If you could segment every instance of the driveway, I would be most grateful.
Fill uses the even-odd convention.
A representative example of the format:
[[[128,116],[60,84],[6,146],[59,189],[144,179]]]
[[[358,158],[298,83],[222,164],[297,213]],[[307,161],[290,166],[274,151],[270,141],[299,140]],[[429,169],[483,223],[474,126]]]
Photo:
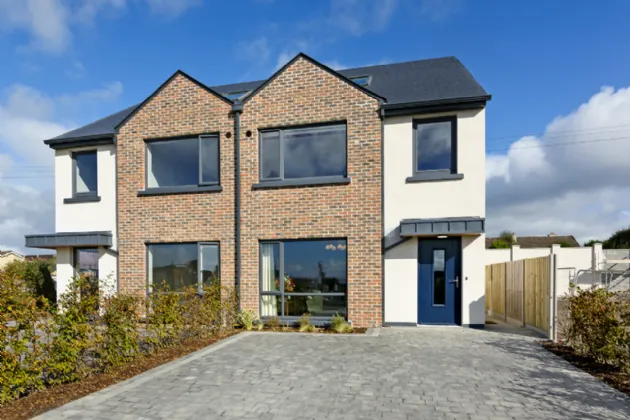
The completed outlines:
[[[440,327],[434,328],[387,328],[376,330],[376,336],[303,335],[288,333],[251,333],[241,334],[182,359],[141,375],[45,414],[41,419],[291,419],[437,419],[446,418],[469,419],[630,419],[630,399],[537,346],[532,338],[488,331]]]

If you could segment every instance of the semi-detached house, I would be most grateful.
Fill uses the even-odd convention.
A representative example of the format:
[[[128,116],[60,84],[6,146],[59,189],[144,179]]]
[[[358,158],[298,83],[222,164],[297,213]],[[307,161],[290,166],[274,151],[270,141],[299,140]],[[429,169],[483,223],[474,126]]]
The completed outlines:
[[[335,71],[301,53],[265,81],[209,87],[179,70],[141,103],[45,142],[55,153],[56,208],[54,233],[26,236],[26,246],[56,249],[58,291],[62,291],[74,275],[93,274],[126,292],[144,294],[155,284],[165,282],[175,289],[218,282],[238,288],[241,308],[256,310],[262,317],[277,316],[289,321],[309,312],[315,321],[325,322],[338,312],[357,326],[436,324],[456,324],[475,327],[484,325],[485,106],[490,97],[460,62],[451,57]]]

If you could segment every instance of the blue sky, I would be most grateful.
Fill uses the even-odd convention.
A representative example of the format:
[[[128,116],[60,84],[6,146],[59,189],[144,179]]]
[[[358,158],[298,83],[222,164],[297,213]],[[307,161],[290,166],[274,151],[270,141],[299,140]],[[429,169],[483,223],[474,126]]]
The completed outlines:
[[[40,141],[141,101],[179,68],[208,85],[263,79],[301,50],[336,69],[453,55],[459,58],[493,97],[487,108],[488,192],[488,223],[491,233],[506,228],[521,234],[567,233],[583,238],[605,236],[630,222],[630,194],[622,180],[628,172],[624,162],[617,162],[621,151],[628,157],[630,130],[610,128],[630,123],[630,89],[630,49],[625,46],[630,38],[630,2],[622,0],[599,2],[552,1],[388,0],[340,0],[304,1],[256,0],[236,2],[183,0],[0,0],[0,217],[0,248],[21,248],[23,234],[53,229],[52,202],[52,155]],[[607,140],[614,136],[623,139],[551,148],[544,143]]]

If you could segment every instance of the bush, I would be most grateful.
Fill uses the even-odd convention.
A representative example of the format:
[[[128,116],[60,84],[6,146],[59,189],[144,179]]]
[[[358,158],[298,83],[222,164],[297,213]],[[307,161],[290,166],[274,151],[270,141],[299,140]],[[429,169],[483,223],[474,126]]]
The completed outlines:
[[[511,247],[511,245],[510,243],[506,241],[501,239],[497,239],[492,242],[491,247],[493,249],[507,249]]]
[[[148,340],[153,347],[158,348],[163,348],[171,345],[180,338],[183,330],[184,310],[182,303],[182,296],[178,293],[172,293],[168,285],[166,283],[155,287],[147,293],[146,312],[147,329],[149,336]]]
[[[613,365],[619,368],[630,368],[630,336],[627,329],[630,324],[624,324],[628,318],[625,306],[620,304],[617,295],[604,289],[590,290],[582,290],[578,288],[574,293],[568,297],[569,315],[567,334],[567,341],[578,353],[592,358],[599,362]]]
[[[57,384],[75,381],[89,374],[93,368],[94,358],[87,357],[89,352],[96,347],[94,328],[92,322],[98,315],[99,296],[92,280],[84,277],[79,277],[73,279],[68,285],[67,290],[59,299],[60,310],[54,316],[52,329],[53,337],[51,347],[50,364],[48,368],[49,380],[51,384]]]
[[[298,321],[299,331],[302,332],[314,332],[317,330],[315,326],[312,325],[310,319],[311,315],[307,313],[304,313]]]
[[[121,294],[114,294],[103,297],[101,306],[102,314],[101,320],[102,328],[98,333],[99,342],[97,351],[101,369],[107,370],[128,362],[135,358],[140,350],[140,336],[138,328],[139,317],[138,312],[141,303],[139,297]]]
[[[259,330],[262,329],[263,325],[259,318],[257,313],[252,310],[243,310],[239,312],[237,318],[238,322],[245,330],[250,331],[254,329],[254,328]]]
[[[45,384],[43,378],[44,370],[48,361],[46,343],[42,336],[48,335],[48,304],[44,298],[36,298],[28,292],[22,280],[15,276],[0,272],[0,405],[27,393],[43,388]]]
[[[265,323],[267,327],[268,328],[273,331],[278,331],[282,330],[283,325],[279,317],[277,316],[273,316],[269,318],[268,318]]]
[[[47,299],[50,304],[56,304],[56,294],[55,285],[51,273],[56,270],[54,261],[42,260],[34,260],[30,261],[20,260],[15,260],[5,266],[3,270],[9,277],[16,277],[23,280],[28,291],[35,297],[43,297]]]
[[[345,318],[339,315],[340,314],[335,314],[332,319],[331,324],[331,328],[334,332],[339,333],[348,333],[352,332],[353,328],[350,324],[346,322]]]

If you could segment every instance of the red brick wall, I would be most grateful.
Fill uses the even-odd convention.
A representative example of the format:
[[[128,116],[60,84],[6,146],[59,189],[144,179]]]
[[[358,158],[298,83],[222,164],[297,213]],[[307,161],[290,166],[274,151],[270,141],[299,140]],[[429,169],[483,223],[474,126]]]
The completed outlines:
[[[146,286],[146,242],[180,242],[219,241],[221,280],[223,284],[233,284],[235,276],[234,267],[234,137],[226,138],[225,133],[234,131],[234,124],[230,113],[232,106],[181,75],[177,76],[121,127],[117,140],[118,196],[119,283],[121,291],[144,293]],[[137,197],[138,191],[145,189],[145,139],[207,133],[220,132],[220,156],[222,192]]]
[[[259,240],[311,238],[347,238],[348,262],[348,318],[357,326],[369,326],[380,325],[382,300],[381,277],[382,270],[381,255],[381,124],[378,114],[378,101],[304,59],[300,58],[246,103],[241,118],[242,251],[242,306],[258,310],[259,302]],[[258,129],[308,124],[347,120],[348,158],[348,175],[352,180],[350,185],[298,187],[264,190],[252,190],[251,186],[259,182],[258,163]],[[254,134],[249,139],[244,135],[249,129]]]

